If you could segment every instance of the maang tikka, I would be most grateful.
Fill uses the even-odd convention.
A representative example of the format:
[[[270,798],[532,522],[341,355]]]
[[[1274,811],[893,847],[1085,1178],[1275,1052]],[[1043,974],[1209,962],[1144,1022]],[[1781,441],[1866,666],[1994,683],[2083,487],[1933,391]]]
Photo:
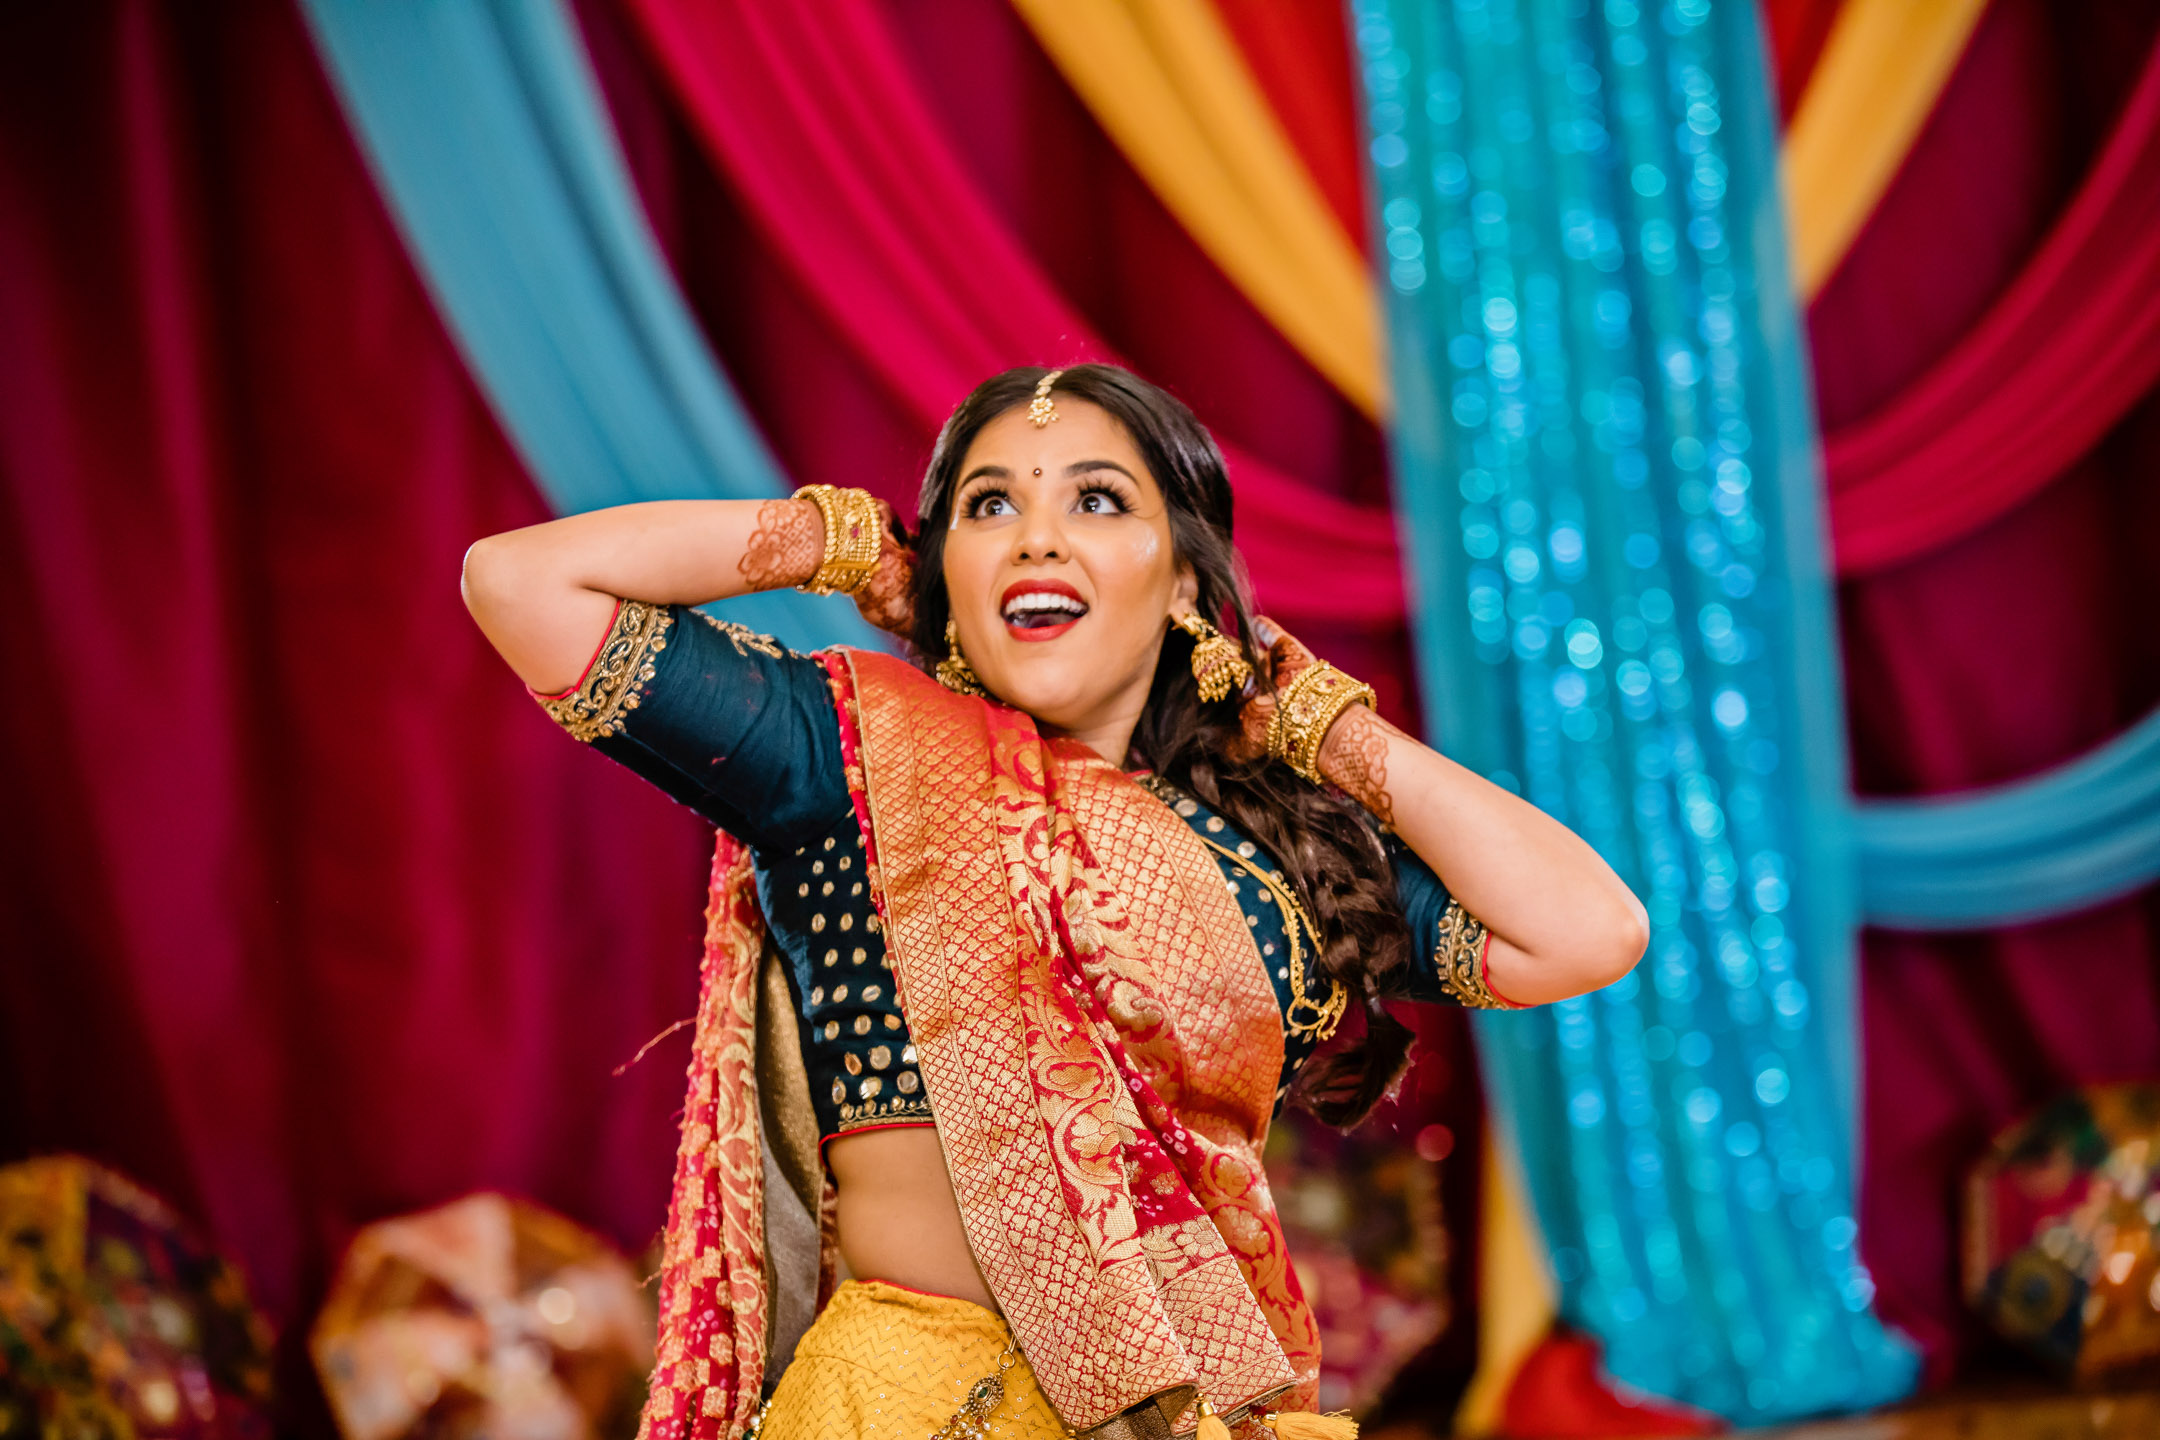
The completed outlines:
[[[1193,639],[1194,648],[1189,662],[1203,702],[1216,703],[1236,690],[1241,692],[1254,673],[1237,642],[1220,632],[1196,612],[1173,617],[1173,622]]]
[[[1036,428],[1043,428],[1060,418],[1050,391],[1056,382],[1065,372],[1062,368],[1048,372],[1038,381],[1028,411],[1028,418]]]

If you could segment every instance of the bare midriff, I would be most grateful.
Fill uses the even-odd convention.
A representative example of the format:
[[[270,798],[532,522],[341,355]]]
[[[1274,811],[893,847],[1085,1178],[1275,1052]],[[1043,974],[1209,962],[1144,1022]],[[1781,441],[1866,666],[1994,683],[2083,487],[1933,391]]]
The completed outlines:
[[[881,1280],[921,1292],[964,1299],[994,1310],[998,1308],[970,1251],[934,1127],[923,1125],[871,1130],[834,1137],[825,1147],[825,1157],[836,1185],[838,1244],[849,1272],[859,1280]]]

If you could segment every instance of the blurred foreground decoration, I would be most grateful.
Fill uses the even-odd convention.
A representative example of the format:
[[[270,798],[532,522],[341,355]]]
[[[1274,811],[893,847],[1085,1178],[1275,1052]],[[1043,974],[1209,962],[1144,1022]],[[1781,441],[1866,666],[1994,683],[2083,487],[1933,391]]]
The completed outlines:
[[[484,1193],[364,1228],[351,1244],[311,1338],[311,1350],[345,1440],[390,1440],[394,1437],[488,1437],[493,1440],[605,1440],[634,1435],[653,1356],[655,1318],[630,1262],[605,1241],[530,1203]]]
[[[250,1304],[239,1272],[189,1235],[169,1207],[128,1181],[85,1159],[63,1155],[0,1167],[0,1437],[61,1437],[65,1440],[129,1440],[152,1436],[212,1440],[268,1440],[271,1334]]]
[[[1319,1397],[1321,1409],[1369,1413],[1402,1367],[1439,1336],[1450,1320],[1447,1285],[1449,1254],[1434,1163],[1410,1145],[1372,1125],[1345,1136],[1295,1112],[1271,1129],[1265,1161],[1299,1279],[1321,1333],[1323,1359]]]
[[[2160,1084],[2089,1087],[2066,1096],[2001,1134],[1968,1179],[1965,1224],[1966,1297],[1998,1331],[2061,1375],[2085,1385],[2160,1381],[2160,1127]]]

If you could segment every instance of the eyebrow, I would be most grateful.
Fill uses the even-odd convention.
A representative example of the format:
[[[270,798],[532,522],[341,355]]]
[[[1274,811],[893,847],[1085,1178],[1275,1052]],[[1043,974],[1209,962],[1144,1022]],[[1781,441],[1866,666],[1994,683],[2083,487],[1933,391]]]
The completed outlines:
[[[1092,458],[1074,462],[1064,467],[1063,474],[1069,478],[1101,470],[1115,471],[1137,484],[1138,480],[1129,469],[1114,461],[1104,458]],[[1011,479],[1014,473],[1007,467],[995,464],[984,464],[975,468],[962,477],[955,489],[963,487],[978,478]]]
[[[1129,480],[1137,484],[1139,480],[1126,467],[1114,461],[1106,459],[1085,459],[1073,463],[1064,468],[1066,476],[1071,477],[1099,470],[1111,470],[1123,475]]]

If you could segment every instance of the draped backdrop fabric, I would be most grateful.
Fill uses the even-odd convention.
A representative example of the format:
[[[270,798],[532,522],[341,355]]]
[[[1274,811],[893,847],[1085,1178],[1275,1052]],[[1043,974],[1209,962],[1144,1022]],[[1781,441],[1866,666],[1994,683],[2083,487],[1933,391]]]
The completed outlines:
[[[651,499],[763,499],[786,494],[788,487],[703,340],[641,212],[571,14],[559,5],[448,4],[420,9],[336,0],[304,0],[325,55],[418,259],[472,366],[558,514]],[[834,643],[880,644],[847,599],[781,591],[725,601],[719,612],[806,649]]]
[[[2014,281],[1958,345],[1882,409],[1827,436],[1824,459],[1834,500],[1833,540],[1846,575],[1885,568],[1938,548],[2006,513],[2056,478],[2119,423],[2160,377],[2160,42],[2148,49],[2138,82],[2076,195]]]
[[[2104,436],[2014,509],[1932,553],[1844,580],[1839,593],[1856,789],[1863,799],[1926,796],[2021,782],[2104,749],[2160,706],[2160,457],[2160,412],[2149,393]],[[1928,934],[1872,929],[1863,935],[1862,985],[1865,1091],[1862,1229],[1884,1316],[1924,1346],[1931,1379],[1992,1374],[2019,1363],[1961,1301],[1955,1224],[1962,1173],[1997,1130],[2071,1086],[2160,1074],[2160,888],[2058,918],[1985,933]],[[1809,311],[1820,423],[1832,437],[1888,408],[1970,337],[2050,242],[2116,135],[2160,27],[2160,3],[2068,8],[2036,0],[1993,0],[1922,134],[1844,263]]]
[[[1077,92],[1194,237],[1309,359],[1368,415],[1385,408],[1377,306],[1363,256],[1349,235],[1365,227],[1341,225],[1302,162],[1212,0],[1015,0],[1015,5]]]
[[[1916,1356],[1876,1318],[1855,1215],[1853,900],[1841,837],[1846,779],[1805,370],[1780,238],[1775,135],[1754,8],[1746,3],[1498,9],[1355,0],[1376,193],[1385,242],[1396,402],[1395,481],[1418,576],[1421,670],[1436,738],[1450,754],[1575,826],[1646,899],[1653,935],[1641,969],[1601,992],[1537,1011],[1479,1016],[1488,1079],[1520,1149],[1568,1320],[1600,1337],[1609,1369],[1622,1382],[1751,1424],[1889,1401],[1913,1382]]]
[[[926,423],[935,425],[983,377],[1011,365],[1117,358],[1039,267],[982,196],[909,76],[897,35],[870,0],[843,0],[821,7],[773,7],[732,0],[707,5],[675,0],[630,0],[629,7],[702,140],[830,323],[848,334],[897,397]],[[1385,511],[1345,503],[1225,444],[1238,501],[1238,537],[1264,604],[1290,621],[1386,622],[1403,612],[1394,529]]]
[[[421,288],[291,5],[252,1],[211,9],[154,3],[10,8],[0,32],[0,642],[15,682],[41,698],[0,723],[0,787],[10,798],[0,949],[0,1153],[85,1150],[173,1199],[235,1257],[284,1332],[282,1391],[302,1433],[331,1434],[301,1344],[331,1264],[358,1225],[488,1187],[527,1195],[639,1252],[663,1214],[684,1050],[674,1043],[617,1079],[610,1073],[693,1004],[706,827],[549,725],[473,628],[457,597],[460,552],[476,537],[548,516]]]

